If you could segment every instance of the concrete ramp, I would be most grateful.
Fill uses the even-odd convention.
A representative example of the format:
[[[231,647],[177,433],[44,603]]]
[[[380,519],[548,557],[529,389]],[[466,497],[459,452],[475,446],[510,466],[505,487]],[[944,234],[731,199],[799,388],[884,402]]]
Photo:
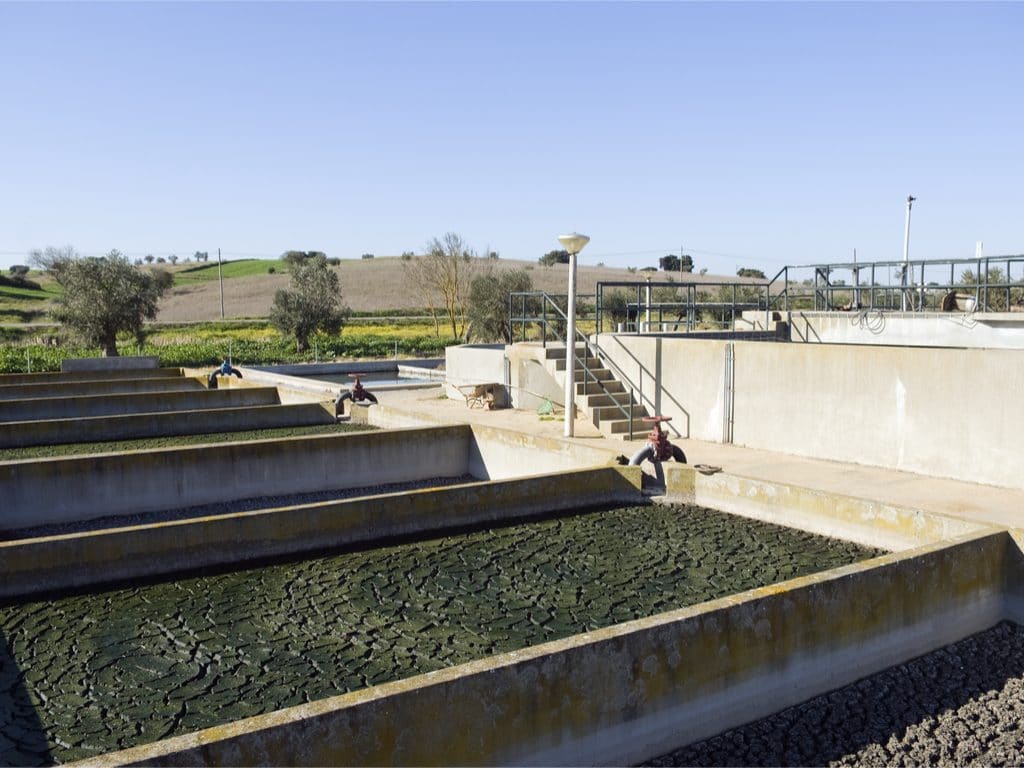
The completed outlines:
[[[82,418],[121,415],[268,405],[279,404],[278,390],[273,387],[259,387],[216,390],[199,389],[195,391],[86,396],[13,400],[0,403],[0,423],[12,422]]]
[[[336,420],[333,411],[318,403],[299,403],[286,405],[266,405],[110,416],[0,423],[0,448],[21,448],[34,446],[138,439],[182,435],[234,432],[249,430],[333,424]]]

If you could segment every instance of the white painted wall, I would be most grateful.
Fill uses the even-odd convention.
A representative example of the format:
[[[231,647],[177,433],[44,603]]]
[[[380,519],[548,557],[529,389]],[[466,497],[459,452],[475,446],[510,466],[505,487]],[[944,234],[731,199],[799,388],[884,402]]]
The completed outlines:
[[[1024,489],[1024,354],[1011,350],[925,348],[753,342],[735,342],[734,444],[812,457],[893,468],[929,475]],[[682,436],[721,443],[724,402],[724,366],[726,342],[664,337],[612,336],[605,333],[598,341],[611,360],[638,386],[642,377],[644,400],[655,412],[675,417],[671,425]]]
[[[863,310],[859,312],[791,312],[791,337],[792,341],[855,344],[1006,349],[1024,349],[1024,313],[903,313]]]

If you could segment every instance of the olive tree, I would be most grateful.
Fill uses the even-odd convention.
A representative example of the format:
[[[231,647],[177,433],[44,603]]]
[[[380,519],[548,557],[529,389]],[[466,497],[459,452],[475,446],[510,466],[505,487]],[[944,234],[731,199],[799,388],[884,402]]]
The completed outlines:
[[[319,330],[332,335],[341,330],[349,314],[349,309],[343,305],[339,278],[337,273],[330,268],[324,255],[319,254],[298,262],[292,262],[291,279],[291,289],[277,290],[270,316],[270,323],[284,334],[294,335],[299,352],[308,350],[310,337]]]
[[[52,275],[64,291],[55,301],[54,318],[82,338],[86,343],[101,346],[104,356],[117,356],[117,337],[120,332],[131,333],[141,342],[144,321],[155,319],[159,300],[173,282],[172,275],[162,270],[145,271],[131,264],[127,258],[115,249],[102,257],[80,257],[70,248],[32,252],[33,261]]]
[[[473,335],[486,341],[497,340],[512,343],[512,331],[509,314],[509,295],[514,292],[523,292],[532,290],[532,281],[526,270],[518,269],[482,275],[473,279],[470,290],[468,319]]]

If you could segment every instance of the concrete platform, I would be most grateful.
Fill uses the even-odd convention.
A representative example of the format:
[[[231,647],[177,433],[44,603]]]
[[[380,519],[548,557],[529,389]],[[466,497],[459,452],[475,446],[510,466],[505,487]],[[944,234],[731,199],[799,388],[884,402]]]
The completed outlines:
[[[1008,527],[1024,526],[1024,491],[926,476],[912,473],[854,464],[813,459],[781,453],[688,439],[673,439],[687,454],[689,463],[715,465],[734,475],[789,484],[948,515],[972,521]],[[483,424],[563,440],[562,413],[545,420],[534,412],[509,410],[488,411],[468,408],[464,402],[446,399],[439,389],[428,392],[395,392],[382,399],[381,405],[372,409],[371,422],[382,426],[455,423]],[[645,444],[644,438],[623,442],[604,439],[596,428],[583,418],[575,421],[575,437],[568,440],[613,455],[630,455]]]

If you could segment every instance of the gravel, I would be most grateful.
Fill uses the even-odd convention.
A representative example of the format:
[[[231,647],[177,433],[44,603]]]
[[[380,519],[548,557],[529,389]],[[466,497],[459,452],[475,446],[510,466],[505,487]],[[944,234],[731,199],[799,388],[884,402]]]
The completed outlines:
[[[683,748],[646,763],[653,766],[941,766],[1024,765],[1024,628],[1006,621],[989,630],[755,722]]]

